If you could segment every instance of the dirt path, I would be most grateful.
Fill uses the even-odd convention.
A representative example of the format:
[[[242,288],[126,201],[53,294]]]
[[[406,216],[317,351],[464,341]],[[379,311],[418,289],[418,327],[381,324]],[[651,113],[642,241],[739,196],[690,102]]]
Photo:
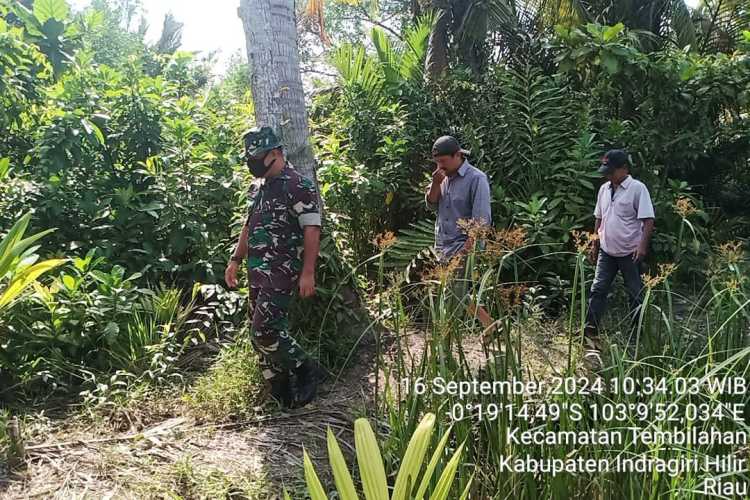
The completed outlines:
[[[53,422],[42,443],[27,443],[28,464],[25,471],[11,475],[0,465],[0,498],[240,498],[263,499],[281,498],[282,484],[294,498],[300,498],[303,486],[302,449],[307,449],[322,478],[328,475],[326,431],[329,426],[337,436],[345,453],[353,453],[353,420],[366,411],[374,378],[371,355],[367,349],[362,349],[359,357],[339,380],[329,380],[317,400],[304,408],[260,416],[254,419],[222,424],[201,424],[186,412],[180,412],[179,405],[172,416],[148,426],[139,432],[107,433],[106,425],[83,427],[63,421],[56,430]]]

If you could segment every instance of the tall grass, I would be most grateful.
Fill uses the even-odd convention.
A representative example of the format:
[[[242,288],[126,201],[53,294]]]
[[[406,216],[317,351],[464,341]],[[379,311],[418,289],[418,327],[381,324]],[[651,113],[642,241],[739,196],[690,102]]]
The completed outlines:
[[[243,417],[252,414],[256,405],[260,404],[263,390],[263,379],[257,360],[257,356],[249,338],[243,337],[223,348],[210,370],[198,378],[189,392],[183,397],[195,416],[201,420],[218,421],[225,420],[232,416]]]
[[[511,249],[494,256],[495,265],[484,267],[469,295],[475,302],[485,304],[495,321],[494,330],[483,329],[466,310],[466,298],[452,295],[452,274],[444,272],[412,286],[422,289],[423,301],[416,307],[427,312],[427,330],[420,357],[408,363],[414,349],[402,342],[412,328],[412,317],[420,313],[403,306],[401,293],[391,294],[389,329],[396,340],[390,364],[381,360],[387,381],[407,382],[386,387],[380,396],[387,425],[385,457],[403,457],[422,414],[435,413],[437,435],[441,435],[452,425],[453,440],[445,449],[443,464],[460,442],[466,445],[450,499],[460,496],[476,471],[470,498],[662,498],[700,498],[705,479],[722,474],[712,470],[687,471],[680,473],[596,471],[577,474],[519,472],[502,467],[506,457],[531,457],[544,460],[583,457],[614,462],[618,459],[641,457],[686,460],[722,455],[739,456],[739,447],[716,442],[690,445],[644,444],[630,439],[627,433],[623,443],[580,445],[563,443],[540,446],[514,443],[508,433],[513,430],[581,431],[690,430],[748,431],[748,422],[729,418],[728,404],[750,404],[748,394],[730,394],[709,390],[706,382],[725,377],[740,377],[748,380],[750,360],[748,295],[736,260],[714,276],[708,286],[695,297],[690,310],[681,312],[679,321],[675,319],[675,301],[686,302],[669,283],[672,267],[662,266],[657,276],[646,276],[642,305],[631,340],[634,346],[620,345],[612,336],[609,348],[603,352],[604,365],[596,374],[582,368],[583,329],[590,278],[582,247],[578,249],[565,324],[558,332],[567,339],[567,360],[555,369],[559,376],[579,378],[579,389],[533,397],[520,394],[480,395],[464,400],[452,395],[436,394],[428,388],[437,377],[449,381],[489,380],[533,381],[538,375],[528,370],[524,358],[529,337],[528,328],[536,324],[521,300],[511,300],[502,292],[519,284],[500,282],[500,268],[505,265],[505,275],[515,276]],[[538,418],[512,420],[506,410],[479,417],[478,406],[520,409],[526,403],[535,411],[556,404],[565,409],[578,405],[585,410],[580,419],[569,410],[554,416],[540,414]],[[659,381],[661,389],[612,390],[614,380]],[[719,410],[708,418],[691,418],[692,405],[704,404]],[[626,409],[621,419],[598,417],[596,412],[608,405]],[[484,358],[471,364],[467,359],[466,345],[480,343]],[[727,481],[748,481],[747,470],[724,474]],[[603,389],[587,395],[580,388],[600,379]],[[696,379],[696,394],[683,393],[683,380]],[[661,406],[683,419],[673,423],[657,410]],[[419,381],[428,384],[427,391],[415,391]],[[386,470],[397,470],[396,464],[388,464]]]

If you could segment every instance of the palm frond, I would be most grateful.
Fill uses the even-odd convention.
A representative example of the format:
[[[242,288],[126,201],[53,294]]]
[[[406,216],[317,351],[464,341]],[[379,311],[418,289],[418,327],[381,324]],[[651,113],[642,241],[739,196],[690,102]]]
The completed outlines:
[[[454,30],[462,41],[467,41],[471,40],[476,41],[482,40],[486,34],[487,26],[487,15],[489,2],[486,0],[473,0],[467,6],[458,22],[458,26]]]
[[[570,151],[576,142],[577,118],[580,112],[579,105],[571,96],[571,89],[543,75],[540,69],[530,65],[517,69],[511,69],[498,76],[502,81],[503,94],[497,97],[492,106],[492,120],[488,127],[497,129],[497,133],[487,137],[487,141],[497,142],[487,146],[499,152],[486,172],[500,185],[504,185],[508,193],[523,199],[527,198],[533,193],[544,189],[550,169],[564,158],[565,152]]]
[[[424,76],[424,63],[427,53],[430,34],[435,24],[436,18],[433,12],[428,12],[420,17],[413,26],[406,29],[403,37],[404,49],[400,66],[400,72],[403,78],[416,82],[422,80]]]
[[[392,43],[390,39],[381,28],[374,27],[371,32],[371,39],[376,50],[383,73],[387,84],[393,84],[397,82],[400,74],[399,70],[401,55]]]
[[[558,25],[572,26],[580,24],[584,22],[588,19],[589,15],[588,9],[583,2],[576,0],[526,0],[526,5],[524,10],[528,15],[532,15],[533,22],[540,28]]]
[[[158,53],[167,54],[172,54],[182,45],[182,32],[184,23],[178,22],[172,13],[167,13],[164,18],[162,31],[159,39],[154,47]]]
[[[430,220],[423,220],[411,224],[409,229],[400,230],[396,243],[387,249],[384,258],[384,265],[388,268],[393,268],[404,269],[406,275],[421,262],[425,261],[434,260],[436,257],[434,250],[434,221]]]
[[[520,1],[517,7],[515,2],[504,0],[492,0],[487,3],[487,13],[489,25],[489,29],[494,32],[498,33],[500,46],[508,50],[513,51],[520,43],[523,31],[524,7]]]
[[[690,46],[695,48],[697,41],[697,35],[690,11],[684,0],[672,0],[670,3],[670,27],[678,47],[683,47]]]
[[[348,84],[357,84],[365,91],[374,93],[379,91],[383,83],[381,74],[378,69],[378,63],[366,53],[365,48],[361,45],[354,45],[345,43],[333,51],[331,58],[331,62],[338,72],[343,81]]]
[[[701,51],[705,53],[716,52],[731,52],[735,49],[742,38],[742,34],[750,25],[750,0],[704,0],[697,13],[697,19],[700,31],[699,40]]]

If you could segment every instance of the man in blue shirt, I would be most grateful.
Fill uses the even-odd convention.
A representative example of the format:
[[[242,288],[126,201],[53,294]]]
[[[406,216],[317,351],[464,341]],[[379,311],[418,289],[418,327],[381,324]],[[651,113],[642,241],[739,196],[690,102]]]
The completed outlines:
[[[474,242],[470,241],[468,236],[457,224],[459,219],[473,219],[491,226],[490,188],[486,174],[470,164],[466,159],[468,151],[461,148],[457,140],[449,135],[436,139],[432,150],[433,158],[437,165],[432,182],[426,195],[426,201],[429,208],[438,212],[435,226],[436,248],[440,262],[446,262],[461,252],[468,252],[472,247]]]
[[[429,209],[438,211],[435,226],[435,245],[440,263],[445,263],[455,256],[463,256],[472,250],[475,242],[458,225],[458,220],[474,220],[491,227],[490,187],[486,174],[470,164],[465,158],[470,152],[460,147],[456,138],[444,135],[436,140],[432,149],[432,155],[437,167],[433,174],[433,178],[425,197]],[[485,309],[469,301],[469,313],[476,313],[478,318],[486,328],[494,322]],[[459,268],[459,279],[463,279],[465,258],[461,258],[463,263]]]

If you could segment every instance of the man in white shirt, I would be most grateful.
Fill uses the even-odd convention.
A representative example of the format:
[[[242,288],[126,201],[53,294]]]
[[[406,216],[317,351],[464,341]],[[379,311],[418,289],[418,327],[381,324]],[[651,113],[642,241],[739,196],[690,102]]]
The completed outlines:
[[[654,211],[649,192],[643,183],[631,177],[628,155],[624,150],[611,150],[604,156],[599,172],[607,178],[608,182],[604,183],[599,190],[595,211],[595,229],[599,237],[591,251],[590,259],[596,262],[596,271],[589,301],[585,335],[590,338],[595,338],[598,333],[601,320],[607,304],[607,297],[618,271],[622,274],[630,301],[630,313],[634,319],[638,313],[642,298],[643,283],[641,278],[640,265],[647,254],[654,225]]]

